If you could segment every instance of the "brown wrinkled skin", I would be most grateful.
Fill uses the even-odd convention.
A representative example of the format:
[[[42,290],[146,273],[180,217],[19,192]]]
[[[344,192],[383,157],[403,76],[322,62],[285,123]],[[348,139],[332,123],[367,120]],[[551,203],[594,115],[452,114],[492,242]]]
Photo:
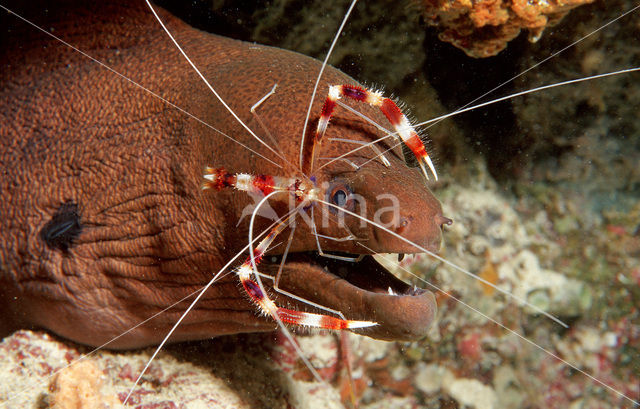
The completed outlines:
[[[3,36],[0,77],[1,158],[0,247],[0,327],[5,334],[19,327],[43,327],[73,341],[91,345],[102,344],[201,287],[247,243],[248,217],[236,228],[244,207],[254,201],[241,191],[201,191],[204,166],[225,167],[228,171],[302,177],[294,166],[277,167],[57,41],[3,12],[11,31]],[[176,50],[144,4],[120,6],[101,1],[96,9],[51,7],[46,17],[31,9],[24,14],[83,51],[277,163],[283,162],[248,135],[219,103]],[[304,56],[278,49],[236,41],[197,31],[160,9],[160,15],[183,47],[229,105],[260,135],[265,134],[248,110],[277,83],[277,91],[257,110],[289,160],[296,165],[304,115],[320,63]],[[284,269],[283,286],[309,299],[343,312],[348,318],[374,320],[380,325],[360,332],[383,339],[413,339],[423,337],[436,312],[432,295],[386,296],[386,287],[367,292],[323,272],[320,267],[293,259]],[[396,152],[390,152],[391,169],[374,160],[355,173],[345,162],[314,172],[320,183],[338,177],[348,181],[354,192],[366,198],[370,218],[377,207],[376,194],[395,194],[401,202],[401,216],[408,224],[396,230],[405,237],[435,251],[440,245],[442,217],[440,206],[416,170],[407,168]],[[213,285],[175,333],[171,341],[199,339],[223,334],[273,330],[276,324],[269,318],[260,316],[244,294],[235,275],[229,274]],[[67,251],[49,248],[38,234],[60,206],[68,202],[77,203],[82,230]],[[184,302],[108,345],[113,348],[132,348],[158,343],[188,305]],[[418,252],[398,239],[346,217],[353,233],[375,252]],[[382,134],[339,107],[326,136],[370,140]],[[314,127],[329,84],[354,83],[347,75],[328,67],[319,89],[309,129]],[[317,250],[315,240],[303,224],[299,224],[291,252]],[[368,252],[354,242],[321,241],[324,251]],[[325,142],[319,152],[322,157],[334,157],[354,145]],[[375,108],[351,103],[383,125],[389,124]],[[333,223],[319,232],[339,238],[347,234]],[[256,232],[264,230],[271,222],[258,216]],[[350,159],[369,158],[372,150],[362,150]],[[265,258],[264,272],[275,273],[278,264],[269,265]],[[288,230],[278,240],[286,240]]]

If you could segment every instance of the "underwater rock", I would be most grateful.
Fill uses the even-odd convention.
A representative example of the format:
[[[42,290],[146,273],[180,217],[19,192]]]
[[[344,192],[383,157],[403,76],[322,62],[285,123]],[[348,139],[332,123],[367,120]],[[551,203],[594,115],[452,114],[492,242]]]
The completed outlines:
[[[483,384],[475,379],[456,378],[444,379],[443,386],[444,390],[458,402],[463,406],[478,409],[491,409],[496,408],[497,398],[494,390],[490,387]]]
[[[43,332],[21,330],[3,339],[0,345],[0,373],[2,377],[0,384],[0,406],[8,408],[25,408],[48,407],[59,409],[75,408],[96,409],[118,408],[153,351],[152,349],[130,352],[97,351],[79,362],[78,358],[91,351],[84,347],[61,341]],[[218,376],[204,363],[184,362],[163,351],[154,361],[129,400],[129,404],[139,408],[174,408],[183,407],[250,408],[257,407],[240,392],[229,385],[226,380]],[[271,407],[285,406],[284,402],[277,399],[262,402],[263,407],[267,407],[275,402],[280,404]],[[253,373],[256,383],[260,382],[261,371],[257,370]],[[229,366],[237,362],[230,358]],[[244,370],[236,365],[235,370]]]
[[[582,394],[584,390],[601,388],[583,374],[568,370],[567,366],[508,330],[512,329],[540,347],[564,359],[631,397],[637,396],[637,367],[632,364],[637,359],[640,334],[636,321],[638,316],[635,276],[640,238],[633,236],[640,207],[628,213],[614,212],[598,218],[576,206],[574,201],[585,202],[577,193],[562,195],[543,188],[539,194],[519,199],[495,183],[482,163],[468,163],[469,182],[445,174],[442,179],[445,187],[438,191],[445,213],[457,215],[453,225],[446,228],[444,258],[481,276],[487,265],[492,265],[498,273],[494,276],[487,274],[483,278],[569,323],[569,330],[543,317],[497,290],[487,291],[486,286],[443,263],[435,263],[427,257],[406,257],[393,273],[407,280],[423,277],[419,284],[435,291],[439,309],[437,319],[427,339],[410,346],[397,347],[411,371],[416,392],[425,406],[437,408],[462,407],[466,402],[463,392],[469,388],[452,388],[453,380],[475,380],[473,386],[486,392],[485,407],[520,408],[525,400],[530,407],[564,408],[580,404],[584,407],[624,407],[624,400],[613,394],[602,396]]]
[[[109,409],[118,407],[120,402],[115,395],[107,395],[103,394],[104,382],[105,375],[92,360],[82,360],[71,366],[64,368],[54,376],[49,386],[50,394],[48,398],[49,409]]]
[[[513,257],[501,264],[498,273],[500,279],[510,284],[509,289],[513,294],[529,302],[544,311],[565,316],[574,316],[589,308],[591,299],[584,283],[567,277],[554,271],[542,268],[538,258],[534,253],[528,250],[523,250]],[[535,310],[526,307],[525,311],[531,314],[538,314]]]

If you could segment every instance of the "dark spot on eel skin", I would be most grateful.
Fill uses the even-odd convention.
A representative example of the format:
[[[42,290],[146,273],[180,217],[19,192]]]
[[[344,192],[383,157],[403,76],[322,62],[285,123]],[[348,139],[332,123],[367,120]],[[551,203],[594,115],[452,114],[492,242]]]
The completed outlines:
[[[47,222],[40,232],[40,236],[47,246],[52,249],[57,249],[66,252],[71,247],[81,231],[81,225],[80,218],[78,214],[78,208],[77,203],[69,202],[63,204],[54,214],[49,222]]]

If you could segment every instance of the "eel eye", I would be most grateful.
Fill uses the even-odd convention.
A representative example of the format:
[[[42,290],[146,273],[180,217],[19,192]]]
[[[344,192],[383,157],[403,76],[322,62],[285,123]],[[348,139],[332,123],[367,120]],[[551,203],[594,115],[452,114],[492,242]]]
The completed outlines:
[[[332,202],[337,205],[341,207],[342,207],[346,204],[347,200],[347,193],[346,191],[342,189],[338,189],[333,192],[332,198]]]
[[[353,197],[353,193],[349,186],[345,183],[341,181],[331,183],[328,190],[328,201],[333,204],[339,207],[343,208],[347,210],[353,211],[355,207],[355,201]],[[337,213],[337,209],[332,207],[331,210]]]

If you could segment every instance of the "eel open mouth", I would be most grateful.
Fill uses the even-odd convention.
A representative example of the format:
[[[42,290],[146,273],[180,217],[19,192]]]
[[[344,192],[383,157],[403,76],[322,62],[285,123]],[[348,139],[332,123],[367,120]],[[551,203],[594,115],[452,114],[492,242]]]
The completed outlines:
[[[282,272],[280,287],[298,296],[323,306],[342,312],[347,319],[375,321],[378,325],[353,331],[376,339],[410,341],[423,338],[434,320],[437,308],[433,293],[407,284],[394,276],[370,255],[364,255],[362,259],[356,262],[344,261],[321,256],[316,252],[289,253]],[[280,257],[266,257],[262,264],[262,270],[266,273],[275,274],[280,266]],[[277,297],[279,304],[285,302],[285,297]],[[316,311],[323,313],[330,314],[325,311]],[[357,257],[360,255],[345,255]],[[299,308],[301,304],[294,304]]]

